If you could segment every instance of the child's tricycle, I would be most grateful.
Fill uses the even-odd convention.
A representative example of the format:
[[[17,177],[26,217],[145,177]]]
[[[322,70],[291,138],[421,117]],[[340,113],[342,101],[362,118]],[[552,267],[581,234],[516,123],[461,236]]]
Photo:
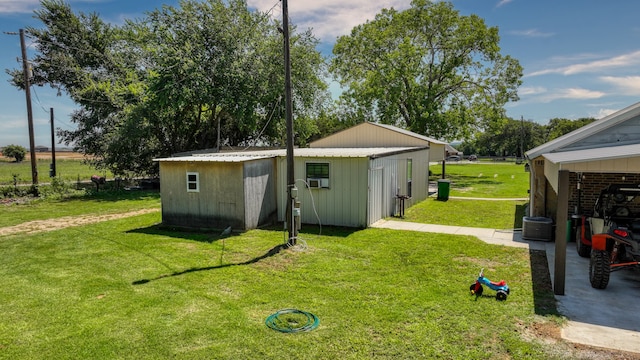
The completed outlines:
[[[470,287],[470,291],[472,295],[475,294],[477,298],[482,295],[483,291],[483,285],[485,285],[492,289],[496,291],[496,300],[502,301],[506,300],[509,293],[510,292],[509,287],[503,279],[499,282],[493,282],[486,278],[483,274],[483,270],[482,268],[477,279]]]

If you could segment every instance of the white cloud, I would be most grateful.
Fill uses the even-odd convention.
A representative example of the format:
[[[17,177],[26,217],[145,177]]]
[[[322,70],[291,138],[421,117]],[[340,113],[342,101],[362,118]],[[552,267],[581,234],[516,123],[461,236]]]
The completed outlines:
[[[544,93],[548,90],[547,89],[543,87],[520,87],[518,90],[518,94],[521,96],[528,96],[540,94]]]
[[[317,0],[315,1],[307,1],[289,2],[288,6],[290,21],[298,26],[299,30],[313,28],[315,36],[324,41],[333,41],[337,36],[348,34],[352,28],[374,18],[383,8],[394,8],[398,11],[410,7],[410,0],[353,0],[349,1],[341,0]],[[261,11],[272,11],[273,16],[281,18],[282,8],[274,5],[279,4],[280,0],[247,0],[248,5]]]
[[[567,88],[565,89],[558,89],[541,96],[539,100],[542,102],[550,102],[555,100],[566,99],[578,100],[597,99],[607,95],[603,92],[579,88]]]
[[[629,53],[616,56],[610,58],[575,64],[559,67],[546,69],[530,73],[526,76],[535,76],[552,74],[573,75],[581,73],[588,73],[599,72],[605,70],[635,66],[640,65],[640,50]]]
[[[615,112],[621,110],[619,109],[607,109],[603,108],[601,109],[600,109],[596,112],[590,114],[589,116],[594,118],[596,119],[600,119],[609,115]]]
[[[609,76],[599,77],[600,81],[601,80],[617,87],[620,93],[626,95],[640,95],[640,76],[615,77]]]
[[[4,130],[17,129],[25,128],[27,126],[26,115],[26,113],[24,117],[14,116],[0,116],[0,120],[1,128]]]
[[[537,29],[527,29],[529,30],[511,31],[510,34],[531,38],[535,38],[550,37],[556,35],[553,33],[548,33],[542,32]]]
[[[549,103],[558,100],[568,99],[569,100],[588,100],[597,99],[605,96],[606,93],[599,91],[590,90],[581,88],[566,88],[550,90],[544,87],[520,87],[518,93],[521,98],[520,103]]]
[[[514,0],[500,0],[496,6],[496,7],[500,7],[510,3]]]
[[[0,14],[5,13],[5,14],[12,13],[31,13],[34,9],[39,8],[40,0],[23,0],[19,1],[13,0],[0,0]]]
[[[40,8],[40,4],[41,0],[0,0],[0,14],[10,14],[27,13],[31,13],[36,9]],[[66,2],[75,3],[90,3],[103,2],[106,0],[83,0],[71,1],[67,0]]]

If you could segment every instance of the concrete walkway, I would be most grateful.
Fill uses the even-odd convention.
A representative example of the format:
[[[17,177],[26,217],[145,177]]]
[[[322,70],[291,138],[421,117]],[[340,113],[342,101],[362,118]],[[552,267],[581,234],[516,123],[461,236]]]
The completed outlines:
[[[556,295],[559,312],[570,320],[561,332],[563,339],[575,343],[636,353],[640,354],[640,271],[624,270],[612,273],[608,287],[604,290],[597,290],[590,286],[588,273],[589,259],[579,257],[574,249],[575,243],[569,243],[567,247],[565,295]],[[475,236],[486,243],[546,251],[552,283],[554,279],[555,243],[523,240],[520,231],[491,229],[416,223],[390,220],[380,220],[371,227],[402,230]]]

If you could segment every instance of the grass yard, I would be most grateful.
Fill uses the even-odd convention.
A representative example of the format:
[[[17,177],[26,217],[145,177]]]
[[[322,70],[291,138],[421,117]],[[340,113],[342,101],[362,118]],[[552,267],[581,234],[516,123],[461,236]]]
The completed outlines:
[[[157,226],[161,214],[156,213],[33,235],[13,235],[0,238],[0,286],[5,290],[0,293],[0,359],[88,358],[93,359],[263,359],[280,358],[284,359],[513,358],[559,359],[568,357],[567,347],[539,339],[535,330],[561,323],[548,284],[537,284],[531,276],[532,256],[527,250],[485,244],[473,237],[373,229],[362,230],[326,229],[321,237],[314,229],[301,235],[308,245],[306,251],[280,250],[284,233],[276,230],[255,230],[221,240],[216,234],[175,232]],[[319,328],[307,333],[285,334],[266,328],[265,319],[276,310],[294,308],[311,312],[320,318]],[[467,291],[482,267],[490,279],[506,278],[513,291],[506,302],[496,302],[490,289],[477,299]]]
[[[455,164],[447,163],[445,166],[445,178],[451,180],[450,196],[493,198],[524,198],[528,197],[529,181],[529,173],[524,171],[524,166],[511,163],[475,163]],[[441,178],[442,172],[442,164],[429,166],[432,173],[431,180],[434,181]]]
[[[105,173],[97,171],[87,164],[83,163],[82,159],[76,158],[70,158],[66,159],[56,159],[57,177],[61,180],[71,182],[76,182],[79,178],[81,182],[90,180],[91,175],[105,175],[109,178],[114,178],[110,172]],[[13,175],[18,174],[18,184],[31,184],[32,179],[31,170],[31,164],[28,158],[19,163],[11,162],[4,158],[0,163],[0,186],[13,185],[14,183]],[[40,183],[46,183],[50,181],[49,174],[50,159],[41,159],[37,159],[38,179]]]
[[[451,198],[446,201],[440,201],[436,200],[435,195],[407,209],[405,213],[404,221],[445,225],[501,229],[517,229],[522,227],[522,218],[525,214],[526,201],[503,200],[499,201],[456,199]]]
[[[104,191],[82,196],[59,199],[33,200],[26,203],[17,203],[9,205],[0,205],[3,213],[0,217],[0,227],[12,226],[28,221],[60,218],[65,216],[84,215],[101,215],[128,212],[143,209],[155,208],[160,209],[160,192],[144,191],[126,191],[108,192]]]

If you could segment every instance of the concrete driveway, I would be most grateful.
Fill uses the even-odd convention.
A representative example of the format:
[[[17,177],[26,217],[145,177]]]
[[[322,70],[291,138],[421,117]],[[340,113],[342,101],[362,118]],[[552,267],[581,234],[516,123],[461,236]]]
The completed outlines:
[[[631,352],[640,353],[640,271],[636,269],[625,269],[611,273],[609,284],[606,289],[600,290],[592,288],[589,281],[589,259],[579,257],[575,249],[575,242],[567,243],[565,294],[555,296],[558,302],[558,311],[569,319],[568,325],[562,330],[562,337],[571,342],[606,348],[612,348]],[[555,243],[546,243],[546,251],[552,283],[554,281]]]

